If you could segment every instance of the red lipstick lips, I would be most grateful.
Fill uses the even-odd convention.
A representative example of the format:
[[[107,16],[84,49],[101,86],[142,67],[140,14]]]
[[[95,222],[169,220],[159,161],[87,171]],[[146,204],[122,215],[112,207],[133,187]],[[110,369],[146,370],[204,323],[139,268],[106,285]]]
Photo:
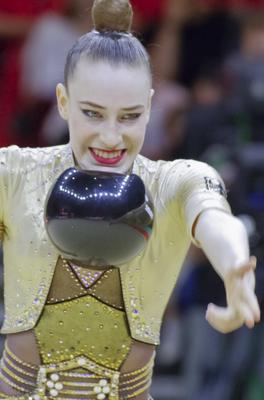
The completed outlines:
[[[122,159],[126,150],[103,150],[101,149],[91,148],[89,149],[93,157],[97,163],[105,165],[114,165],[119,163]]]

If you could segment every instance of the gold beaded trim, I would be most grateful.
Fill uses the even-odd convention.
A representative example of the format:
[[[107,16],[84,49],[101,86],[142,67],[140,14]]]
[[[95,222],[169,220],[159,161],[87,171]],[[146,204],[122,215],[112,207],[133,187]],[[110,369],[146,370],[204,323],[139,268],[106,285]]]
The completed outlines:
[[[26,370],[19,367],[15,364],[12,361],[9,355],[5,352],[4,351],[3,357],[3,361],[6,365],[7,366],[11,366],[15,371],[27,376],[31,377],[36,379],[37,373],[34,374],[27,371]]]
[[[3,360],[2,359],[0,364],[1,366],[1,370],[5,372],[9,377],[14,379],[16,381],[25,385],[28,385],[32,387],[35,387],[35,383],[32,383],[34,382],[22,378],[17,375],[4,364]]]
[[[150,378],[148,375],[144,380],[137,383],[131,386],[127,386],[122,388],[120,388],[120,392],[124,392],[135,389],[142,385],[143,384],[147,383],[148,381],[149,383]],[[127,382],[130,383],[130,381]]]
[[[3,366],[0,375],[4,382],[22,393],[27,393],[30,391],[22,387],[15,383],[16,382],[33,387],[34,393],[32,399],[44,399],[55,397],[59,399],[62,395],[85,396],[90,396],[99,400],[108,398],[110,400],[120,400],[119,393],[125,392],[130,394],[124,394],[126,399],[131,399],[143,393],[150,387],[151,383],[152,370],[154,362],[154,355],[144,367],[134,371],[122,374],[120,372],[107,368],[97,364],[86,357],[81,356],[74,359],[56,364],[41,365],[38,369],[37,383],[35,384],[27,380],[17,376],[2,363]],[[35,370],[37,367],[23,362],[16,357],[8,347],[7,354],[19,364],[23,365]],[[81,378],[96,379],[96,382],[90,382],[66,381],[62,378]],[[81,368],[88,371],[83,373],[79,372],[72,372],[73,369]],[[122,382],[120,382],[120,376],[127,378]],[[16,366],[19,370],[24,371]],[[4,371],[7,376],[3,375]],[[78,388],[74,389],[75,385]],[[10,377],[16,381],[11,380]]]
[[[151,380],[149,383],[139,390],[129,395],[126,395],[126,399],[130,399],[135,397],[138,396],[143,393],[150,388],[151,382]]]
[[[98,376],[101,377],[98,375],[97,375],[89,373],[84,373],[68,372],[60,372],[60,376],[68,377],[79,378],[98,378]]]
[[[72,262],[68,261],[68,265],[69,264],[71,268],[77,276],[79,280],[86,289],[91,287],[92,285],[98,281],[105,272],[106,271],[98,270],[93,271],[83,267],[81,267],[77,265]]]
[[[60,371],[63,371],[65,377],[67,372],[80,367],[89,371],[95,374],[97,379],[99,379],[99,384],[95,382],[93,394],[96,395],[95,387],[100,389],[100,377],[105,378],[103,379],[108,385],[107,377],[110,381],[109,386],[110,389],[109,400],[119,400],[118,393],[119,381],[120,373],[114,370],[109,369],[101,366],[95,363],[84,356],[81,356],[74,359],[67,361],[61,362],[57,364],[52,364],[42,365],[39,370],[37,388],[38,388],[36,392],[41,397],[46,391],[46,386],[47,380],[49,375],[57,374],[59,378]],[[62,388],[65,383],[64,381],[60,381]],[[70,394],[77,394],[74,389]],[[66,392],[61,389],[61,393]],[[102,398],[97,396],[97,400],[98,399]],[[103,393],[98,392],[98,395]],[[50,392],[51,396],[52,394],[51,390]],[[84,394],[84,390],[83,392],[80,394]]]
[[[34,364],[29,364],[24,361],[23,361],[16,356],[10,349],[6,340],[5,345],[5,351],[9,357],[15,361],[19,364],[28,368],[35,371],[38,371],[38,367],[33,365]]]
[[[139,374],[147,370],[149,370],[150,366],[152,368],[154,364],[154,354],[149,361],[145,366],[140,369],[130,372],[126,373],[122,373],[122,376],[125,377],[131,377]]]
[[[109,273],[110,275],[113,271],[113,268],[109,268],[111,269],[106,270],[104,274],[102,274],[100,278],[96,281],[94,285],[89,288],[87,292],[88,293],[96,298],[102,302],[119,310],[124,310],[124,306],[122,305],[115,304],[110,302],[107,298],[103,298],[103,297],[98,295],[97,290],[97,289],[101,283],[105,280],[109,278]]]
[[[75,382],[67,381],[63,381],[63,386],[68,386],[85,387],[92,387],[96,384],[95,383],[89,382]],[[98,379],[98,375],[96,378]]]
[[[17,397],[18,396],[14,397],[14,399],[19,400],[33,400],[33,397],[32,396],[28,397],[22,396]],[[0,396],[1,400],[3,398],[9,398],[10,400],[10,396],[5,394],[1,392],[0,391]],[[149,396],[148,400],[155,400],[151,397],[153,396]],[[76,398],[69,398],[66,400],[76,400]]]
[[[28,390],[21,387],[17,385],[12,381],[4,375],[3,374],[1,370],[0,371],[0,378],[8,385],[17,390],[21,392],[26,393],[28,392]]]
[[[121,382],[121,386],[122,385],[130,384],[136,382],[141,379],[149,375],[150,371],[148,370],[146,370],[146,371],[138,376],[135,377],[135,378],[124,381]]]
[[[82,396],[91,395],[95,395],[95,392],[93,390],[87,391],[83,390],[85,391],[77,390],[62,390],[64,391],[60,393],[62,394],[73,395],[84,395]],[[95,387],[98,385],[94,384],[93,387]]]

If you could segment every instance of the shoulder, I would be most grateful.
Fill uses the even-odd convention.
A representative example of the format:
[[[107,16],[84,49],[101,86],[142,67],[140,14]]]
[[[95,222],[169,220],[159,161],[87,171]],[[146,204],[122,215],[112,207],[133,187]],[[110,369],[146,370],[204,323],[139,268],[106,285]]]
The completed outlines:
[[[21,168],[29,166],[38,165],[42,165],[52,160],[63,153],[68,151],[68,145],[54,146],[52,147],[34,148],[25,147],[27,148],[21,148],[15,145],[13,145],[8,147],[0,149],[0,163],[3,167],[5,165],[9,168]]]
[[[168,175],[176,180],[179,184],[181,183],[185,184],[189,182],[191,183],[195,181],[200,180],[205,181],[209,179],[217,179],[223,183],[221,178],[219,174],[215,168],[204,162],[194,160],[190,159],[191,160],[185,159],[179,159],[181,160],[176,160],[169,163],[166,167]]]
[[[158,175],[170,173],[170,169],[177,168],[181,162],[181,160],[169,161],[162,160],[154,161],[147,158],[141,155],[138,155],[135,160],[133,171],[133,172],[137,173],[139,172],[143,172],[151,174],[160,174]]]
[[[141,155],[138,155],[135,161],[136,169],[145,171],[149,171],[151,173],[157,173],[162,177],[169,177],[174,176],[178,178],[180,177],[187,178],[193,175],[213,174],[217,173],[215,169],[209,165],[203,162],[190,159],[178,159],[171,161],[167,161],[161,160],[157,161],[153,161]]]
[[[207,164],[207,163],[191,159],[179,159],[171,162],[170,163],[170,168],[171,172],[176,171],[184,172],[187,176],[190,173],[194,173],[194,172],[198,174],[207,171],[215,171],[214,168]]]

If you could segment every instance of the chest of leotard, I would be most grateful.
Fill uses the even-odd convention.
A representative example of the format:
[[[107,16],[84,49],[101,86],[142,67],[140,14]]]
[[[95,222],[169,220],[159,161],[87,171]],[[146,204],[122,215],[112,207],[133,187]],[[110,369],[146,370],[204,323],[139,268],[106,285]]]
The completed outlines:
[[[47,300],[40,319],[34,330],[41,358],[43,363],[58,363],[82,355],[106,367],[118,370],[127,357],[133,341],[130,336],[123,302],[119,271],[115,268],[109,268],[106,272],[91,270],[75,265],[60,258],[57,263],[54,276]]]

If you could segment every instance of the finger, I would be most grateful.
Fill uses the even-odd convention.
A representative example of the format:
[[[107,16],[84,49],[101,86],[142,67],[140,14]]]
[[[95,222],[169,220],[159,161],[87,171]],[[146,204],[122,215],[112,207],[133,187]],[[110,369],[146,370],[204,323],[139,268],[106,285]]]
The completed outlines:
[[[243,320],[246,326],[251,329],[254,327],[255,323],[254,315],[250,308],[244,303],[242,302],[241,301],[237,310],[239,314]]]
[[[238,314],[235,313],[234,310],[229,307],[219,307],[213,304],[209,304],[207,310],[206,314],[206,318],[210,325],[219,331],[223,333],[231,332],[232,331],[242,326],[244,322],[243,318]]]
[[[255,270],[257,266],[257,260],[256,256],[250,256],[250,261],[252,264],[253,269]]]
[[[257,297],[250,287],[249,288],[247,284],[245,287],[245,289],[243,295],[243,300],[246,305],[251,309],[251,311],[253,314],[255,322],[259,322],[260,320],[260,308]]]
[[[251,272],[246,273],[243,278],[246,284],[250,286],[249,287],[253,290],[255,289],[255,275],[254,271],[249,271]]]
[[[243,276],[250,271],[254,270],[256,269],[256,265],[257,261],[255,256],[251,256],[248,262],[244,263],[236,268],[234,272],[235,275]]]

